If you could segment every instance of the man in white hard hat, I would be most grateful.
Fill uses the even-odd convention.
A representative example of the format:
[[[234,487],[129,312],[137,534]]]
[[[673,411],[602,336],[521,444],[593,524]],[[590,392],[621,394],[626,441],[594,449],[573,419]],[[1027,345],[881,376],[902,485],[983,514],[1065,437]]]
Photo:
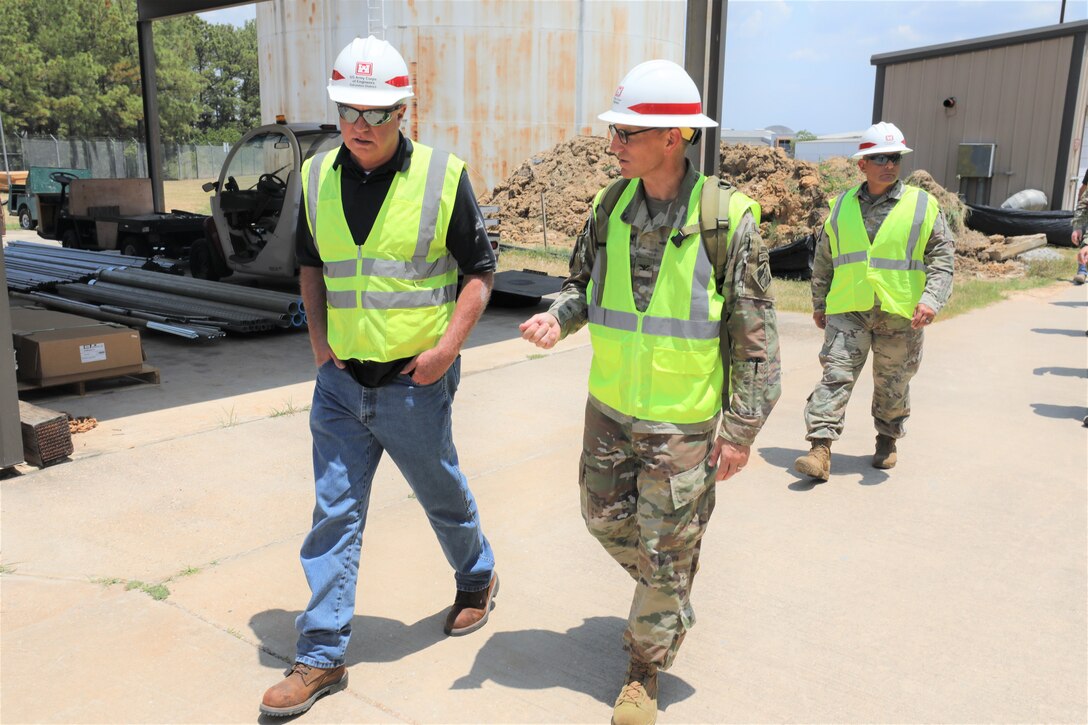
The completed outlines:
[[[824,375],[807,402],[804,413],[810,451],[795,461],[795,471],[820,481],[830,476],[831,445],[842,433],[847,403],[871,349],[873,360],[874,394],[871,408],[877,433],[873,467],[891,469],[897,462],[897,440],[905,436],[905,423],[910,414],[909,383],[920,367],[924,330],[951,296],[954,259],[954,239],[936,200],[922,189],[905,185],[899,180],[902,156],[911,153],[900,130],[891,123],[877,122],[864,133],[855,158],[866,181],[833,199],[817,245],[811,281],[815,324],[826,333],[820,357]]]
[[[294,667],[262,700],[261,713],[286,717],[306,711],[318,697],[346,686],[345,654],[351,632],[361,542],[372,481],[383,452],[388,452],[423,507],[453,572],[456,594],[443,626],[446,635],[464,635],[485,625],[498,585],[491,546],[482,531],[475,500],[459,467],[451,429],[451,407],[460,377],[459,352],[489,300],[495,260],[462,160],[408,139],[399,130],[407,100],[413,96],[406,64],[398,52],[384,40],[355,38],[336,58],[327,91],[338,110],[343,142],[339,149],[316,155],[303,164],[303,202],[299,224],[300,282],[317,376],[310,416],[316,495],[312,529],[302,545],[301,562],[313,596],[295,623],[299,633]],[[458,269],[464,274],[463,289],[458,297]]]
[[[610,152],[617,157],[622,178],[599,192],[572,255],[569,278],[548,312],[535,315],[520,326],[523,338],[545,349],[588,323],[593,346],[580,473],[582,512],[588,529],[637,583],[623,644],[631,659],[613,713],[613,724],[629,725],[655,722],[659,669],[669,668],[694,618],[689,592],[698,566],[701,541],[714,506],[716,484],[740,472],[749,460],[750,446],[780,395],[780,362],[768,256],[758,232],[759,206],[744,194],[699,174],[685,158],[685,150],[713,120],[703,114],[698,89],[680,65],[655,59],[634,67],[617,87],[610,110],[598,117],[609,124]]]

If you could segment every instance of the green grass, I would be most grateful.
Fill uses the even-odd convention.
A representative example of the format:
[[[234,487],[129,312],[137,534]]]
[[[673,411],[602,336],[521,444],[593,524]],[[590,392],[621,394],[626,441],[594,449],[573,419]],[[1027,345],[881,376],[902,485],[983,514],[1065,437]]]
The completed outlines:
[[[498,264],[498,271],[530,269],[551,275],[566,278],[570,272],[568,262],[570,254],[570,248],[561,249],[554,252],[513,250],[504,248],[499,255]]]
[[[15,567],[8,565],[0,565],[0,574],[6,574],[13,573],[16,571]]]
[[[955,278],[950,302],[939,312],[937,322],[1002,301],[1012,293],[1046,286],[1056,282],[1069,280],[1075,267],[1076,251],[1072,249],[1048,247],[1059,253],[1059,259],[1028,260],[1026,274],[1022,277],[1003,279],[975,278],[959,276]],[[812,314],[810,285],[808,281],[775,279],[773,285],[777,310]]]
[[[307,412],[311,409],[311,405],[297,406],[295,405],[292,400],[288,399],[282,408],[272,408],[270,412],[269,416],[273,418],[296,414],[302,412]]]

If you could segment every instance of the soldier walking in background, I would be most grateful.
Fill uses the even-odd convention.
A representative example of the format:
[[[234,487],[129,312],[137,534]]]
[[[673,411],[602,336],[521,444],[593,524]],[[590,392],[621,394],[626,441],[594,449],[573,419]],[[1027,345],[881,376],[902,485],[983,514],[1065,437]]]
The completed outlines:
[[[899,128],[883,121],[867,129],[854,157],[867,180],[832,200],[830,212],[817,244],[811,283],[815,324],[826,333],[819,359],[823,367],[823,378],[809,397],[804,413],[810,451],[795,461],[796,472],[823,481],[830,476],[830,446],[842,433],[847,403],[871,349],[873,356],[874,392],[871,410],[878,435],[873,465],[884,470],[895,466],[897,459],[896,441],[905,435],[905,423],[910,413],[909,382],[918,371],[922,355],[923,331],[951,296],[955,242],[935,198],[918,188],[904,185],[899,179],[901,158],[910,151]]]
[[[631,659],[612,717],[615,725],[651,724],[656,720],[657,670],[668,668],[694,619],[690,598],[701,542],[715,502],[715,484],[741,471],[749,459],[750,446],[780,395],[780,362],[768,256],[758,232],[759,205],[745,195],[699,174],[685,158],[685,151],[713,121],[703,114],[697,87],[680,66],[661,59],[637,65],[616,90],[610,110],[599,117],[610,124],[611,151],[624,176],[599,193],[571,257],[570,276],[548,312],[535,315],[520,326],[523,338],[545,349],[588,323],[593,347],[580,474],[582,512],[588,529],[637,583],[623,644]],[[702,221],[707,198],[717,219],[709,228]]]
[[[1078,197],[1073,218],[1071,222],[1073,229],[1071,236],[1073,244],[1079,248],[1077,257],[1078,267],[1072,282],[1077,285],[1084,284],[1088,279],[1088,254],[1084,251],[1088,241],[1085,236],[1088,231],[1088,170],[1087,168],[1078,191]]]

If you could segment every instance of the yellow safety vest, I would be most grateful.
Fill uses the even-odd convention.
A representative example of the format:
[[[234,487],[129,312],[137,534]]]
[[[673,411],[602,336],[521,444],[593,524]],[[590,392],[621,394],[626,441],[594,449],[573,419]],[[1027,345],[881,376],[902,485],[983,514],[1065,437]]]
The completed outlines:
[[[824,227],[830,246],[834,271],[832,283],[826,299],[826,313],[831,314],[870,310],[874,305],[874,296],[880,300],[881,308],[888,313],[910,318],[923,293],[925,282],[924,252],[939,212],[938,202],[924,190],[911,186],[903,186],[903,194],[881,225],[870,245],[857,196],[860,184],[830,202],[831,210]]]
[[[464,162],[452,155],[414,142],[408,171],[396,173],[365,243],[357,246],[350,232],[343,209],[341,193],[341,170],[333,167],[336,150],[314,156],[303,164],[303,199],[309,225],[321,259],[326,290],[329,345],[339,358],[386,362],[412,356],[435,346],[448,326],[456,300],[457,264],[446,248],[446,235]]]
[[[677,423],[701,423],[714,417],[720,411],[723,371],[719,342],[723,296],[718,292],[714,272],[699,229],[700,195],[706,177],[701,177],[690,195],[685,230],[690,230],[679,246],[667,242],[651,301],[644,312],[638,312],[634,301],[630,257],[631,227],[620,218],[638,189],[638,179],[628,185],[609,214],[604,251],[597,254],[587,290],[589,326],[594,352],[590,370],[589,391],[594,398],[619,412],[643,420]],[[748,204],[738,199],[739,213],[729,232],[735,227]],[[594,215],[602,199],[603,191],[594,201]]]

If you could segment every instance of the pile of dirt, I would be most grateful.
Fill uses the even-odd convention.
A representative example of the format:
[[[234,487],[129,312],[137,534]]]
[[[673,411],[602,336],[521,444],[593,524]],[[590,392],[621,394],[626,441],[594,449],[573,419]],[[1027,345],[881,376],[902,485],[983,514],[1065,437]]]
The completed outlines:
[[[791,158],[783,149],[760,145],[721,145],[719,176],[759,202],[762,211],[761,234],[770,249],[782,246],[802,237],[818,232],[829,211],[828,199],[863,180],[855,165],[847,159],[835,159],[816,164]]]
[[[544,243],[543,208],[547,218],[547,245],[570,247],[587,219],[595,194],[612,180],[620,177],[620,170],[614,157],[608,153],[608,140],[600,137],[578,136],[537,154],[521,164],[510,176],[481,198],[480,203],[498,206],[499,231],[503,240],[514,244],[534,246]]]

